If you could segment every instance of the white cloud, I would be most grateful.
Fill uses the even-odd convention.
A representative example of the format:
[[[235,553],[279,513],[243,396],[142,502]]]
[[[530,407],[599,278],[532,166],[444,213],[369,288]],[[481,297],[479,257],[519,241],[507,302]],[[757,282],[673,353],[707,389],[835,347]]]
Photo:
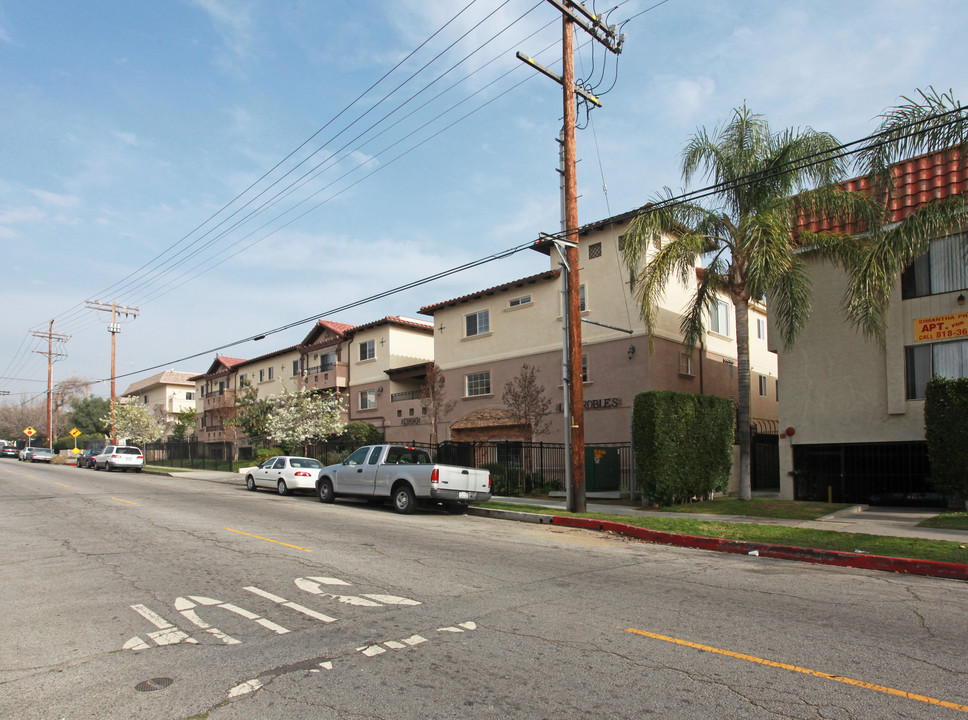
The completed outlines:
[[[239,65],[251,59],[254,32],[253,3],[246,0],[194,0],[195,4],[207,13],[216,31],[224,42],[224,52],[219,55],[218,62],[225,70],[238,71]]]
[[[666,78],[663,83],[662,94],[664,98],[666,112],[681,123],[689,123],[708,114],[707,107],[716,90],[716,84],[714,80],[708,77],[699,77],[695,78]]]
[[[56,193],[37,189],[34,189],[29,192],[46,204],[60,208],[75,208],[79,206],[81,201],[77,195]]]

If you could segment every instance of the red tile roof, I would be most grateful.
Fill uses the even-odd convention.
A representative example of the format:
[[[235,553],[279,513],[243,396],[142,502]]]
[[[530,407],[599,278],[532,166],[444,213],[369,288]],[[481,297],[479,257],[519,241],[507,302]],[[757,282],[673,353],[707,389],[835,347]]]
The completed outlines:
[[[452,306],[489,295],[535,283],[542,280],[550,280],[559,277],[561,271],[556,269],[537,274],[465,295],[431,305],[421,307],[419,311],[422,314],[433,315],[435,311],[446,306]]]
[[[432,322],[398,316],[385,316],[384,318],[357,326],[353,328],[354,334],[359,331],[386,324],[400,325],[433,333],[434,329]]]
[[[889,208],[891,222],[897,222],[903,220],[924,205],[956,195],[968,192],[968,163],[962,163],[955,152],[943,151],[936,153],[928,154],[897,163],[892,169],[895,185]],[[840,232],[851,231],[846,223],[834,221],[817,222],[813,221],[800,226],[815,232]],[[869,175],[845,181],[842,186],[848,191],[870,192],[871,187]]]

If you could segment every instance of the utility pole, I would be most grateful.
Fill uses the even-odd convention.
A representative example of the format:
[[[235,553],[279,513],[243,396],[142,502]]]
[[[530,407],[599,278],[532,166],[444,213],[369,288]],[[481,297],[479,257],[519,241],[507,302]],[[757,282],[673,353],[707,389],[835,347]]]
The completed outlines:
[[[571,484],[568,495],[568,511],[583,512],[586,508],[586,495],[584,461],[584,414],[583,387],[581,375],[582,359],[579,264],[577,236],[578,225],[576,151],[575,131],[576,123],[576,95],[597,106],[601,106],[599,99],[576,86],[574,76],[574,28],[576,24],[614,54],[620,54],[624,36],[618,36],[614,27],[607,26],[596,16],[575,0],[547,0],[562,13],[562,46],[563,74],[559,76],[518,51],[517,57],[560,84],[563,90],[563,117],[562,140],[564,159],[564,234],[567,266],[567,303],[563,311],[567,318],[567,351],[568,361],[566,389],[570,414],[565,417],[566,433],[570,433],[570,456]]]
[[[114,302],[106,303],[95,300],[90,300],[86,303],[88,308],[101,311],[111,310],[111,321],[107,329],[111,335],[111,361],[110,398],[111,442],[116,445],[117,439],[115,427],[116,387],[116,335],[122,331],[117,319],[119,314],[125,317],[136,318],[140,310],[136,308],[121,306]]]
[[[48,448],[52,450],[54,430],[53,426],[52,403],[52,366],[54,357],[67,357],[66,353],[53,353],[53,341],[65,342],[71,338],[68,335],[54,334],[52,330],[53,324],[53,318],[49,323],[49,328],[46,334],[40,331],[32,331],[31,334],[36,337],[48,339],[48,349],[46,352],[35,350],[37,354],[46,354],[48,359],[47,415],[47,426]]]

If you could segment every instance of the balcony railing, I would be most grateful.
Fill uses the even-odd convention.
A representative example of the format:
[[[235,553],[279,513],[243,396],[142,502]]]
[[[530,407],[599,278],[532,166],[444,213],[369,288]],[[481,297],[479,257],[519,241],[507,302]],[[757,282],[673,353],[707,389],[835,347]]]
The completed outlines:
[[[391,402],[398,402],[418,399],[420,396],[420,390],[413,390],[411,391],[404,391],[391,394]]]
[[[348,384],[348,362],[335,362],[309,368],[305,377],[306,387],[312,389],[339,389],[346,388]]]
[[[209,409],[230,408],[235,406],[235,391],[230,389],[225,389],[220,391],[214,392],[207,395],[204,400],[204,408]]]

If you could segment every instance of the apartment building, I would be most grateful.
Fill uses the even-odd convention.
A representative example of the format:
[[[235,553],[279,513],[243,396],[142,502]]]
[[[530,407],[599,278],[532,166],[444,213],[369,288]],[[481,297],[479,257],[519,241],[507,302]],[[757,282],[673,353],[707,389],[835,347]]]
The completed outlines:
[[[898,277],[887,313],[885,345],[868,339],[845,321],[839,307],[847,284],[843,272],[806,255],[813,292],[811,321],[791,348],[776,346],[784,393],[779,408],[781,493],[786,498],[889,504],[932,501],[924,428],[924,391],[928,380],[935,375],[957,378],[968,376],[968,313],[964,304],[968,288],[968,265],[964,251],[966,226],[948,236],[931,239],[930,248]],[[925,204],[968,192],[968,170],[956,160],[937,153],[906,161],[893,168],[898,193],[891,207],[893,221],[900,221]],[[850,190],[866,190],[866,179],[848,181]]]
[[[586,443],[628,442],[631,430],[631,410],[635,395],[646,390],[671,390],[735,398],[737,391],[734,311],[728,298],[721,299],[710,319],[702,345],[687,353],[678,325],[696,287],[697,275],[684,285],[671,281],[657,315],[652,348],[621,255],[621,236],[633,214],[628,213],[582,227],[579,236],[582,360]],[[562,413],[562,306],[560,261],[550,242],[535,245],[535,250],[549,256],[549,270],[421,308],[420,312],[434,318],[435,360],[444,372],[446,390],[458,404],[442,426],[441,437],[453,440],[529,440],[529,428],[519,425],[503,405],[502,396],[505,384],[527,364],[537,368],[538,379],[556,407],[548,434],[535,440],[559,442],[565,437]],[[778,383],[776,358],[767,345],[766,307],[755,302],[750,308],[753,418],[765,427],[776,428]]]
[[[122,394],[123,402],[141,403],[155,408],[166,423],[174,423],[178,414],[185,410],[194,408],[196,404],[195,398],[196,386],[193,380],[195,373],[172,370],[165,371],[131,384]]]

